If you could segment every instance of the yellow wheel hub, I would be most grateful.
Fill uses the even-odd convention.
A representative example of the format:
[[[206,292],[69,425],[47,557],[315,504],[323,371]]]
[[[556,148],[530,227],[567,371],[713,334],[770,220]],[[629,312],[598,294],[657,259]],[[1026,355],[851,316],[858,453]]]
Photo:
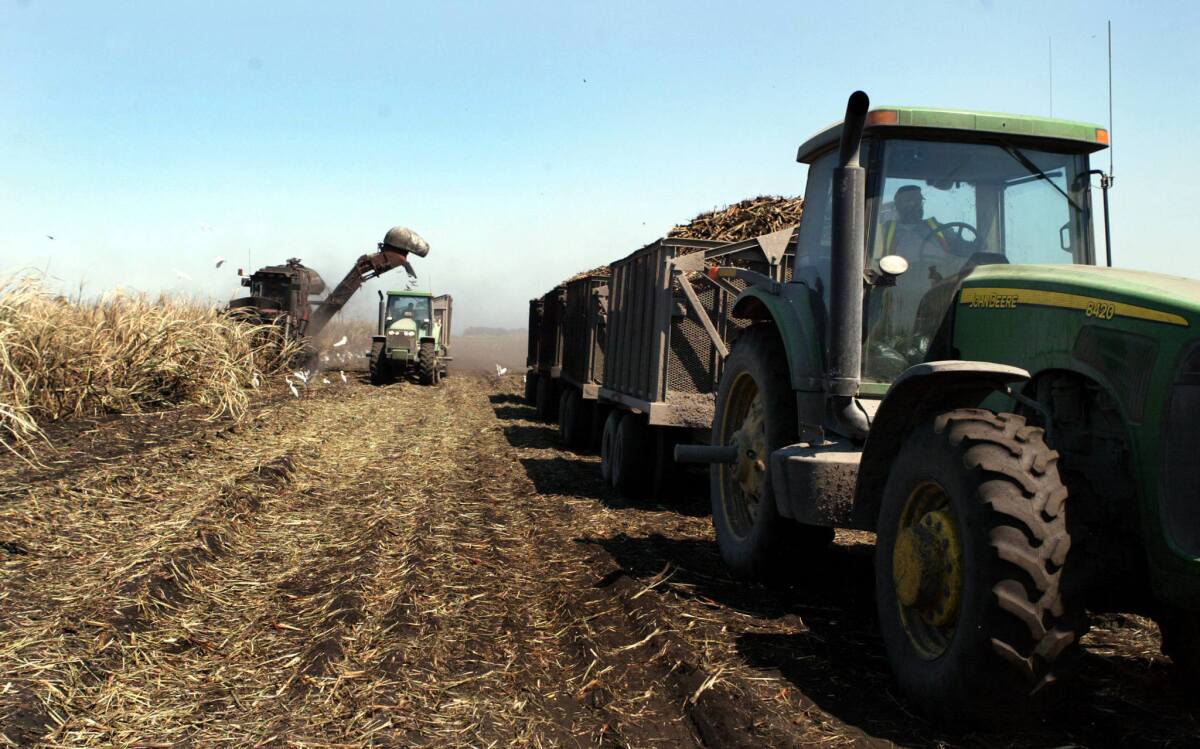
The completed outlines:
[[[755,395],[739,428],[732,436],[732,445],[737,448],[737,460],[734,466],[734,477],[745,495],[752,499],[757,499],[766,469],[767,448],[761,396]]]
[[[963,552],[958,525],[944,490],[935,483],[919,485],[910,495],[901,516],[901,525],[893,551],[893,583],[905,629],[920,654],[931,659],[940,655],[948,644],[958,617],[963,585]]]

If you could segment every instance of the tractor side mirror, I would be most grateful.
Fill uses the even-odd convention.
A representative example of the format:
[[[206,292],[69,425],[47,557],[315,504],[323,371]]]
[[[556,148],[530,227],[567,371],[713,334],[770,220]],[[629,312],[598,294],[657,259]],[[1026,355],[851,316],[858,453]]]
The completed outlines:
[[[894,286],[897,278],[908,271],[909,265],[905,258],[899,255],[887,255],[873,261],[870,267],[864,272],[866,282],[873,286]]]

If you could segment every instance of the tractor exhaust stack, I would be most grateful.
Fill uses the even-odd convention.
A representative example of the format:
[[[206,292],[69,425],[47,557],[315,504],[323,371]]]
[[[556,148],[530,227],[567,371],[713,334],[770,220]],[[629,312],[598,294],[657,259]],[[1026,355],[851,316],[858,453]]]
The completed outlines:
[[[828,369],[825,383],[829,412],[837,430],[856,440],[864,439],[870,427],[867,417],[854,400],[859,388],[861,373],[863,285],[865,246],[865,170],[860,164],[860,148],[869,102],[868,95],[857,90],[849,97],[841,136],[838,166],[833,170],[831,300],[830,318],[831,322]]]

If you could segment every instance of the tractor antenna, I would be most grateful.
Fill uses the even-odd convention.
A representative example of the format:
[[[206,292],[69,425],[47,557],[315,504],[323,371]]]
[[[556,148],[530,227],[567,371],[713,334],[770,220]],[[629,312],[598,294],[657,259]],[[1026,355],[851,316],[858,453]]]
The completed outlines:
[[[1113,128],[1113,95],[1112,72],[1112,26],[1111,19],[1107,21],[1108,41],[1108,76],[1109,120],[1108,125],[1110,166],[1108,178],[1111,185],[1114,176],[1113,163],[1112,130]]]

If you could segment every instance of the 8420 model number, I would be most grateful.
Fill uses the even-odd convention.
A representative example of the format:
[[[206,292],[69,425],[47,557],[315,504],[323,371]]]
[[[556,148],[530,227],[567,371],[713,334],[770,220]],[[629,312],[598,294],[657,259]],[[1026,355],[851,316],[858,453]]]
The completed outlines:
[[[1085,309],[1085,315],[1089,317],[1093,317],[1106,320],[1110,320],[1114,318],[1116,314],[1116,307],[1114,303],[1098,300],[1087,301]]]

